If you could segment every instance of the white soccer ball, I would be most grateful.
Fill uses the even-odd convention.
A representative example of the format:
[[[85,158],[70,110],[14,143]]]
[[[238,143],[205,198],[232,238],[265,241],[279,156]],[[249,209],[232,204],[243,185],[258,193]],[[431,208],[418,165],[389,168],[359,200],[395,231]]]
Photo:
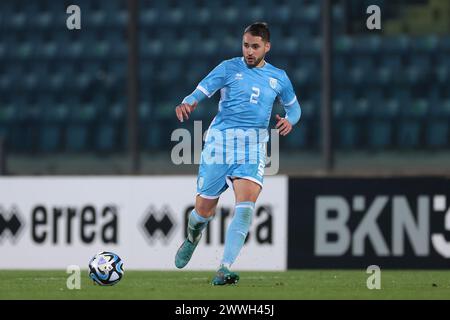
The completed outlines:
[[[96,283],[103,286],[113,285],[119,282],[122,278],[124,274],[123,263],[121,259],[117,254],[110,252],[105,251],[96,254],[89,262],[89,277]]]

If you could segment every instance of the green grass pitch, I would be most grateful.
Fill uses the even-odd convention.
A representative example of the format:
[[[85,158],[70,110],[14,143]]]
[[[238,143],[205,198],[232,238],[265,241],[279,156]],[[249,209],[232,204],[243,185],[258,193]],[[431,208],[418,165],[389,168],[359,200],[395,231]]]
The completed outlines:
[[[381,290],[369,290],[365,284],[369,275],[363,270],[300,270],[281,272],[240,272],[241,280],[237,285],[218,287],[210,286],[210,280],[215,272],[193,271],[126,271],[123,279],[117,285],[110,287],[102,287],[94,284],[87,276],[87,271],[83,270],[81,274],[81,290],[69,290],[66,285],[68,275],[64,270],[48,271],[31,271],[1,270],[0,275],[0,299],[160,299],[169,300],[234,299],[281,299],[285,300],[298,299],[450,299],[450,271],[414,271],[386,270],[381,272]]]

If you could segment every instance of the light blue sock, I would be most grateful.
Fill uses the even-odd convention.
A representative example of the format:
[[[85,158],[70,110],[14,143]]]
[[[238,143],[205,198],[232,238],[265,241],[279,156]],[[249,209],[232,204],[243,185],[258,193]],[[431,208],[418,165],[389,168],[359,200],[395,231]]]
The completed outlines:
[[[193,243],[194,243],[200,240],[200,237],[202,232],[206,227],[208,223],[213,217],[214,216],[212,216],[208,218],[203,217],[198,214],[195,209],[193,209],[189,217],[188,222],[188,229],[187,227],[188,235],[188,239]]]
[[[236,204],[235,211],[233,218],[228,228],[225,241],[225,245],[223,258],[221,264],[230,267],[234,262],[243,246],[251,224],[252,220],[253,213],[255,208],[255,203],[250,201],[246,202],[241,202]]]

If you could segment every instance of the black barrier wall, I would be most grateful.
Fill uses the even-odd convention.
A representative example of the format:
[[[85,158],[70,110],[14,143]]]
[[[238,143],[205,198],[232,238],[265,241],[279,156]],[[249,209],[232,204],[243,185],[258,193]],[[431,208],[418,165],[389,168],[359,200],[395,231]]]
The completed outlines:
[[[433,177],[400,178],[293,178],[289,179],[288,256],[288,268],[293,269],[320,268],[366,268],[370,265],[377,265],[381,268],[440,269],[450,268],[450,179]]]

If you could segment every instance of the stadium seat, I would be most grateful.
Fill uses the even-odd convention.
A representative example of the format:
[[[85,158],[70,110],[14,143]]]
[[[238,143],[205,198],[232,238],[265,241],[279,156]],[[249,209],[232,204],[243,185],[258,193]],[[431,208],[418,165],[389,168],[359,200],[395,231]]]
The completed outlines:
[[[428,122],[426,134],[426,143],[429,148],[436,149],[441,149],[445,148],[448,144],[449,140],[449,119],[434,119]]]
[[[6,47],[6,43],[4,42],[0,42],[0,59],[2,60],[6,58],[6,54],[7,50]]]
[[[303,149],[307,147],[308,147],[309,133],[309,124],[305,122],[302,122],[300,123],[294,127],[293,131],[287,136],[287,146],[289,146],[291,150],[292,149],[296,150]]]
[[[416,52],[424,53],[429,54],[435,52],[438,47],[439,43],[439,39],[438,36],[434,35],[427,35],[429,36],[416,37],[412,43],[411,42],[412,49]]]
[[[426,143],[429,148],[434,149],[442,149],[448,146],[449,141],[450,137],[449,133],[450,117],[450,100],[445,100],[441,99],[437,96],[437,92],[434,90],[431,94],[429,101],[430,101],[430,111],[426,123]]]
[[[387,56],[389,56],[393,54],[404,54],[409,52],[411,47],[411,42],[412,42],[410,37],[402,35],[398,35],[400,36],[388,36],[384,37],[382,42],[381,45],[381,51]]]
[[[278,5],[271,7],[273,8],[268,9],[267,13],[270,21],[273,23],[282,23],[282,22],[291,20],[293,15],[292,11],[288,5],[284,3],[279,3]]]
[[[12,134],[13,128],[18,127],[18,117],[19,119],[18,109],[15,105],[11,103],[7,103],[3,102],[0,106],[0,135],[5,139],[8,149],[13,150],[11,151],[16,151],[17,145],[13,143],[12,138]]]
[[[56,152],[66,147],[71,152],[93,151],[114,152],[124,146],[122,130],[126,107],[126,86],[128,49],[126,23],[128,18],[127,3],[121,0],[96,1],[78,0],[74,3],[82,7],[82,32],[65,29],[67,2],[43,0],[27,3],[20,1],[2,1],[0,5],[0,62],[0,96],[0,133],[6,134],[14,150]],[[152,149],[163,148],[169,128],[177,125],[173,112],[174,105],[193,90],[196,84],[223,59],[241,55],[240,39],[243,28],[255,20],[267,20],[271,27],[272,49],[267,58],[269,62],[286,71],[299,98],[303,113],[300,125],[284,142],[288,149],[316,147],[319,143],[316,127],[320,110],[321,48],[320,3],[312,0],[267,0],[161,1],[139,0],[139,50],[140,104],[150,106],[143,109],[143,146]],[[444,149],[450,146],[448,113],[445,107],[449,101],[450,61],[450,37],[431,35],[419,36],[348,32],[346,9],[340,2],[333,6],[334,55],[333,84],[336,95],[333,100],[336,135],[339,147],[348,149],[423,148]],[[217,96],[203,103],[207,107],[199,109],[194,118],[209,121],[217,110]],[[350,9],[360,15],[365,4],[389,5],[386,0],[367,0]],[[60,114],[51,120],[31,117],[42,112]],[[386,10],[386,19],[391,19],[392,12]],[[21,132],[17,129],[25,125],[30,127]]]
[[[335,138],[336,142],[340,149],[345,150],[350,150],[356,148],[361,138],[361,133],[358,127],[358,123],[349,119],[344,118],[334,130],[336,132],[337,130],[338,134],[336,135],[338,139]]]
[[[27,23],[27,17],[25,13],[20,11],[15,11],[17,12],[14,12],[10,15],[6,17],[6,24],[10,24],[8,25],[13,29],[23,29],[26,27]]]
[[[40,131],[39,140],[39,145],[38,147],[39,151],[46,153],[47,152],[53,152],[58,151],[60,144],[60,139],[62,134],[62,130],[58,124],[42,122],[42,127]]]
[[[438,46],[439,50],[439,52],[447,53],[450,52],[450,37],[449,35],[445,35],[441,37],[440,37]]]
[[[381,50],[381,45],[382,41],[380,36],[376,35],[371,35],[373,36],[363,36],[355,37],[354,42],[353,49],[354,47],[354,54],[356,54],[356,57],[363,57],[364,55],[371,54],[379,54]]]
[[[370,124],[368,132],[368,137],[369,145],[372,149],[376,150],[385,149],[391,146],[392,140],[392,132],[393,130],[392,123],[387,120],[381,120],[373,119]]]
[[[359,124],[356,119],[357,115],[354,110],[355,106],[354,94],[350,90],[337,91],[335,99],[333,99],[333,118],[335,122],[334,131],[335,141],[340,148],[347,150],[355,148],[358,145],[361,134],[359,130]]]
[[[51,24],[54,20],[52,19],[56,18],[48,11],[40,11],[38,14],[34,13],[35,15],[35,27],[39,29],[49,29],[51,25]]]
[[[94,121],[96,117],[96,113],[98,109],[92,104],[87,103],[82,105],[74,105],[70,106],[68,124],[66,128],[66,132],[65,139],[66,137],[65,145],[68,152],[74,152],[87,151],[91,143],[91,138],[93,130]]]
[[[102,116],[98,122],[97,122],[95,130],[96,150],[100,152],[110,152],[120,150],[123,146],[122,144],[123,140],[120,136],[120,128],[125,128],[126,118],[125,110],[126,106],[123,102],[119,102],[110,107],[106,107],[102,112]]]
[[[427,100],[413,100],[411,104],[401,106],[401,117],[398,124],[397,141],[398,146],[410,149],[411,148],[417,148],[422,142],[422,131],[423,125],[421,119],[425,117],[428,111],[429,106]]]
[[[342,36],[337,36],[334,42],[334,49],[336,54],[343,55],[348,55],[352,53],[353,51],[354,40],[352,37],[345,35],[340,35]]]
[[[158,20],[159,16],[158,17],[158,12],[155,8],[142,6],[142,9],[140,10],[141,14],[139,15],[139,19],[140,25],[144,28],[149,27],[155,25]]]
[[[405,148],[410,149],[418,147],[420,142],[420,123],[417,121],[406,120],[402,120],[399,125],[398,129],[397,140],[397,146],[401,148]]]
[[[372,107],[370,111],[371,115],[368,130],[368,141],[371,148],[378,150],[388,148],[393,146],[393,136],[395,129],[395,124],[399,114],[400,108],[398,100],[392,99],[390,100],[379,100],[379,105],[372,104]]]
[[[115,129],[112,123],[110,122],[106,122],[101,124],[96,128],[96,150],[100,152],[109,152],[113,150],[116,142],[115,138]]]
[[[299,21],[306,25],[315,26],[317,26],[320,22],[320,5],[318,4],[309,4],[304,6],[302,10],[294,10],[293,14],[296,21]]]

